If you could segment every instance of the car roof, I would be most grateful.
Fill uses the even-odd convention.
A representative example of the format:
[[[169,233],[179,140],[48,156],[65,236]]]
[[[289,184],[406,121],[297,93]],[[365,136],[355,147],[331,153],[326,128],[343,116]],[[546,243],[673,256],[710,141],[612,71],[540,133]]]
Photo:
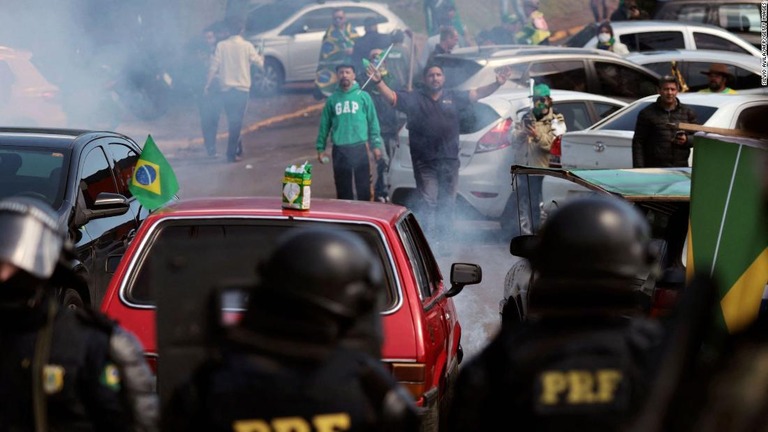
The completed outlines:
[[[582,100],[584,99],[598,101],[605,101],[625,105],[628,103],[618,99],[596,94],[569,90],[555,89],[550,89],[551,97],[556,104],[558,101],[575,100]],[[502,99],[506,100],[519,99],[526,99],[530,97],[529,93],[529,89],[523,88],[512,88],[508,89],[501,89],[486,97],[480,100],[481,102],[492,99]]]
[[[548,168],[538,168],[515,165],[512,169],[512,174],[533,174],[544,175],[566,179],[598,193],[616,195],[633,202],[648,201],[685,202],[690,200],[690,184],[692,171],[690,167],[678,168],[644,168],[622,169],[581,169],[567,170]]]
[[[625,21],[612,21],[611,25],[614,31],[625,29],[641,29],[649,31],[656,29],[674,29],[693,28],[710,29],[719,32],[727,32],[727,30],[717,26],[709,24],[667,20],[627,20]]]
[[[318,198],[312,198],[309,210],[283,209],[280,196],[275,197],[212,197],[180,199],[164,207],[149,216],[153,219],[183,217],[202,217],[241,216],[284,218],[291,219],[298,218],[307,219],[341,221],[365,221],[383,224],[393,224],[408,212],[407,208],[398,205],[359,201]]]
[[[95,139],[108,136],[111,137],[120,137],[126,141],[134,143],[132,139],[124,135],[114,132],[85,130],[81,129],[51,128],[9,127],[0,127],[0,147],[5,146],[16,146],[46,148],[71,149],[88,143]]]
[[[549,46],[517,45],[496,45],[498,46],[478,47],[470,47],[462,49],[458,49],[449,54],[441,54],[437,57],[454,58],[479,61],[500,58],[538,56],[561,55],[596,55],[620,58],[621,57],[609,51],[592,48]]]
[[[697,92],[690,93],[678,93],[677,97],[685,104],[691,104],[709,106],[721,108],[730,105],[739,105],[745,102],[754,101],[768,101],[768,97],[764,95],[752,94],[717,94]],[[644,101],[654,101],[660,96],[657,94],[653,94],[637,100],[637,103]]]
[[[759,71],[761,63],[759,58],[750,54],[716,50],[704,50],[672,49],[669,50],[633,52],[625,56],[625,58],[639,64],[650,63],[656,61],[669,61],[673,60],[694,61],[707,61],[738,65],[753,70]]]

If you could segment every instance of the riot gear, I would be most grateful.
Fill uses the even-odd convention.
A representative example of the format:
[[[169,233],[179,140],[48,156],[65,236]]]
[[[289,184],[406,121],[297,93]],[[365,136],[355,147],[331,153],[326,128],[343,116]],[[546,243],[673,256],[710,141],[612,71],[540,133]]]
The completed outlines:
[[[53,273],[62,251],[65,237],[57,222],[57,216],[51,207],[36,199],[24,197],[12,197],[0,201],[0,226],[2,230],[0,237],[0,260],[10,263],[41,280],[48,279]]]
[[[383,274],[381,268],[366,245],[352,233],[319,229],[298,231],[284,239],[270,259],[259,266],[262,286],[265,290],[290,297],[344,319],[351,319],[369,311],[375,304],[377,292],[382,290]]]
[[[343,337],[347,346],[364,351],[375,357],[380,357],[380,346],[383,339],[379,314],[380,299],[383,294],[383,270],[366,244],[353,233],[338,230],[318,229],[302,229],[288,234],[280,241],[272,255],[258,266],[259,283],[251,296],[251,302],[243,320],[243,328],[231,331],[229,337],[282,355],[304,357],[322,357]]]
[[[594,308],[598,310],[633,308],[643,299],[639,291],[649,273],[654,257],[650,247],[650,227],[639,212],[630,204],[619,199],[595,197],[572,200],[556,211],[545,224],[528,257],[537,278],[529,294],[529,307],[533,309]]]

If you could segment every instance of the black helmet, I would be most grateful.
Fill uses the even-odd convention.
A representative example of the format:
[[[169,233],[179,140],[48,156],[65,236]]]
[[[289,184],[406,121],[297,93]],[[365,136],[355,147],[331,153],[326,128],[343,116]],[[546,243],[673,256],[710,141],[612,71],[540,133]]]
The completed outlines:
[[[248,309],[242,323],[243,330],[235,330],[231,335],[252,346],[285,356],[308,358],[322,357],[339,342],[374,354],[379,352],[382,339],[379,309],[384,280],[381,265],[369,248],[357,234],[337,229],[301,228],[292,230],[280,239],[272,255],[258,266],[259,283],[251,294]]]
[[[280,242],[272,255],[258,267],[262,289],[271,290],[344,319],[353,319],[371,310],[374,306],[383,281],[383,272],[379,263],[365,243],[356,235],[347,231],[315,228],[290,231]]]
[[[650,227],[639,211],[630,204],[620,199],[603,197],[588,197],[569,201],[555,212],[545,223],[528,257],[537,278],[529,294],[529,308],[577,308],[582,310],[586,307],[607,308],[636,307],[643,299],[639,293],[645,279],[649,274],[654,257],[650,247]]]
[[[66,240],[66,233],[59,225],[55,211],[46,203],[38,199],[27,197],[11,197],[0,200],[0,260],[12,264],[31,275],[40,280],[46,280],[52,276],[63,251]]]

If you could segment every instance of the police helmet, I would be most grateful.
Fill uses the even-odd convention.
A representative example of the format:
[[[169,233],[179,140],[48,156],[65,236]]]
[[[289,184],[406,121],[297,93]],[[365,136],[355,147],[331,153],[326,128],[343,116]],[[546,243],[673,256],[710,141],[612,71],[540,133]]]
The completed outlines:
[[[289,233],[280,241],[272,255],[259,266],[260,286],[265,290],[281,296],[286,296],[317,310],[323,311],[339,318],[352,320],[371,311],[375,307],[377,297],[382,293],[383,271],[379,262],[361,238],[350,232],[320,228],[295,229]]]
[[[589,197],[571,200],[554,212],[545,223],[528,256],[537,278],[529,293],[529,307],[576,307],[581,308],[585,306],[606,307],[636,306],[643,300],[640,291],[655,259],[650,246],[650,227],[640,212],[630,204],[618,198]]]
[[[11,197],[0,200],[0,260],[12,264],[40,280],[47,280],[52,276],[61,257],[66,241],[66,232],[59,225],[55,211],[46,203],[38,199],[29,197]]]

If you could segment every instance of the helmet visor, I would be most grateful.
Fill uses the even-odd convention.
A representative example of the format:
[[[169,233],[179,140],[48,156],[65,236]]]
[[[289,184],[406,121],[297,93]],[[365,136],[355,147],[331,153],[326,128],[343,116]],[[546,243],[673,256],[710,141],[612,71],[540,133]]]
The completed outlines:
[[[11,263],[25,271],[40,279],[48,279],[53,272],[63,246],[63,237],[50,225],[50,221],[42,220],[48,216],[42,214],[36,215],[13,212],[3,211],[0,215],[0,226],[4,231],[0,236],[0,260]]]

